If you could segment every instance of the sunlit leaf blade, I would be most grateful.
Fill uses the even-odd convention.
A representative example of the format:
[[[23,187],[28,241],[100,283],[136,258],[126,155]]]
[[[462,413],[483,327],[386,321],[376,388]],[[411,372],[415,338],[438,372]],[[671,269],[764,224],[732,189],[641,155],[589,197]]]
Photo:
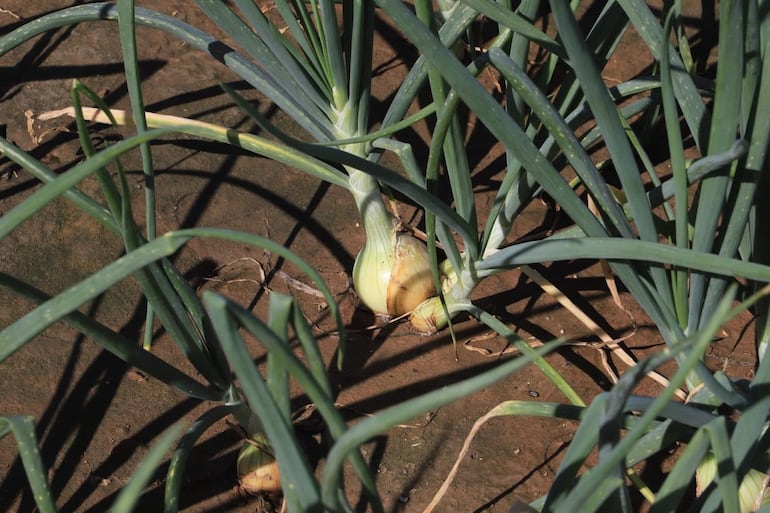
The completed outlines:
[[[289,386],[289,375],[279,356],[274,352],[267,352],[266,383],[278,409],[287,421],[291,423],[291,396]],[[294,307],[293,297],[272,291],[269,301],[268,324],[270,329],[278,335],[277,339],[289,346],[289,329]]]
[[[225,405],[212,408],[199,417],[187,430],[181,438],[170,460],[165,484],[164,507],[164,513],[178,513],[180,505],[180,494],[184,480],[184,474],[192,452],[196,443],[207,429],[232,412],[233,407]]]
[[[745,23],[744,2],[736,1],[720,3],[720,30],[731,35],[719,39],[719,48],[720,64],[717,69],[716,85],[708,146],[708,151],[717,153],[726,150],[737,137],[741,107],[741,102],[735,100],[735,93],[742,90],[744,44],[744,27]],[[714,246],[720,218],[726,213],[724,208],[731,181],[731,171],[726,169],[702,179],[698,192],[692,240],[692,248],[699,251],[720,252],[720,248]],[[706,310],[703,305],[709,286],[710,277],[701,273],[696,273],[690,277],[690,303],[688,325],[691,330],[696,330],[704,318],[703,325],[712,316],[714,307],[720,298],[714,297]],[[730,251],[732,257],[743,230],[742,226],[731,226],[737,232],[731,235],[721,234],[733,240],[724,248]],[[721,289],[726,285],[722,282],[717,284],[717,289]]]
[[[387,113],[383,116],[382,126],[387,127],[401,120],[418,94],[427,78],[428,63],[425,55],[420,55],[403,80],[401,85],[389,105]],[[455,4],[448,19],[443,23],[438,32],[441,43],[448,47],[452,47],[464,33],[468,27],[478,16],[478,12],[464,3]]]
[[[133,0],[118,1],[118,18],[119,34],[123,59],[124,73],[131,104],[131,108],[135,125],[139,134],[146,132],[148,129],[145,117],[145,111],[137,53],[137,47],[135,25],[135,6]],[[154,238],[156,229],[155,222],[156,209],[154,171],[149,141],[143,141],[139,146],[141,157],[144,183],[147,231],[147,239]]]
[[[379,0],[378,3],[409,33],[410,37],[426,56],[430,56],[432,66],[441,72],[443,77],[457,92],[463,100],[486,125],[495,136],[510,148],[515,150],[519,158],[537,177],[542,186],[553,196],[561,202],[563,207],[578,224],[586,224],[584,229],[599,234],[605,231],[574,193],[567,183],[536,148],[519,126],[515,124],[494,98],[489,95],[482,85],[475,80],[449,50],[439,43],[432,35],[401,3],[394,0]]]
[[[137,24],[162,30],[171,34],[195,48],[209,54],[230,68],[236,73],[273,100],[314,137],[321,140],[331,137],[334,131],[325,116],[316,106],[306,102],[302,104],[296,101],[293,91],[266,73],[251,61],[214,37],[173,17],[138,7],[135,12],[135,20]],[[112,4],[95,3],[70,7],[37,18],[34,23],[27,23],[0,38],[0,56],[17,46],[46,31],[73,24],[105,20],[114,21],[118,19],[117,7]]]
[[[563,59],[568,58],[563,46],[553,39],[539,29],[529,20],[525,18],[515,11],[504,7],[503,4],[489,0],[464,0],[462,3],[469,5],[488,18],[497,22],[521,36],[526,38],[540,47]]]
[[[230,67],[257,89],[266,95],[316,138],[324,138],[334,132],[328,120],[326,109],[328,105],[302,74],[286,68],[292,65],[292,58],[282,55],[275,55],[228,6],[220,2],[197,0],[198,6],[227,33],[234,35],[236,40],[256,61],[245,58],[219,41],[208,41],[206,46],[197,46],[202,50],[207,52]],[[164,29],[177,37],[187,40],[193,31],[184,26],[164,22]],[[287,58],[285,67],[282,58]],[[149,16],[147,22],[152,22]]]
[[[262,11],[264,8],[249,0],[240,0],[236,3],[253,30],[253,34],[244,28],[240,30],[226,30],[226,32],[237,36],[241,45],[247,49],[251,48],[250,54],[254,59],[265,63],[266,71],[282,77],[287,74],[290,81],[284,82],[296,87],[325,113],[331,103],[331,90],[323,87],[325,84],[321,66],[307,50],[302,54],[296,50],[287,35],[269,21]],[[207,3],[207,9],[224,9],[220,3],[198,1],[199,5]],[[304,40],[304,32],[300,33],[295,29],[288,32],[296,40]],[[261,50],[261,41],[269,50],[270,54],[267,61],[261,57],[267,53]],[[225,21],[238,28],[233,19]],[[323,97],[318,93],[323,93]]]
[[[618,441],[605,451],[599,463],[580,479],[569,495],[573,504],[584,504],[585,511],[597,511],[604,501],[602,495],[596,492],[601,488],[605,493],[612,493],[613,486],[620,486],[624,483],[608,483],[607,478],[616,472],[618,465],[622,465],[631,447],[647,433],[674,398],[675,390],[683,384],[702,361],[703,354],[711,343],[716,332],[725,322],[739,310],[730,310],[734,293],[726,295],[714,317],[705,329],[673,346],[671,351],[660,351],[640,363],[645,364],[633,368],[621,377],[625,389],[649,370],[663,363],[666,359],[675,357],[677,352],[681,354],[680,365],[670,380],[670,385],[660,393],[640,416],[639,421]],[[621,399],[625,392],[622,388],[614,387],[607,395],[608,399],[616,394],[615,400]],[[626,405],[619,411],[627,409]],[[566,496],[559,499],[567,500]]]
[[[101,270],[43,303],[5,328],[0,333],[0,360],[4,359],[46,328],[74,311],[83,304],[97,296],[122,279],[154,261],[175,251],[179,246],[164,237],[159,239],[109,264]]]
[[[411,41],[420,49],[424,56],[430,57],[432,66],[441,71],[442,75],[473,112],[521,163],[581,229],[591,236],[604,237],[607,232],[571,187],[533,143],[525,132],[511,119],[509,115],[478,81],[474,79],[452,53],[438,41],[402,3],[394,0],[377,0],[377,2],[409,36]],[[655,296],[656,292],[652,290],[639,271],[622,264],[616,264],[614,269],[620,278],[634,293],[637,299],[657,324],[663,326],[671,326],[673,314],[663,298]],[[665,333],[666,339],[673,339],[675,334]]]
[[[291,324],[302,349],[311,375],[315,380],[318,385],[329,397],[333,397],[333,391],[327,370],[327,368],[320,350],[319,343],[301,309],[295,306],[292,310]],[[338,367],[342,366],[346,350],[344,336],[339,341],[337,350],[338,354],[337,363]]]
[[[347,431],[347,425],[335,406],[332,391],[328,383],[328,375],[319,368],[306,367],[284,342],[279,338],[266,333],[264,324],[241,306],[228,299],[211,292],[204,292],[203,300],[209,310],[224,311],[237,320],[237,324],[256,336],[259,342],[290,374],[315,406],[327,425],[333,440],[341,436]],[[372,507],[376,512],[382,512],[383,508],[370,471],[359,451],[352,451],[347,455],[359,477]],[[296,332],[301,333],[308,328],[297,328],[307,323],[303,317],[292,325]],[[302,315],[298,308],[294,308],[295,318]],[[318,343],[307,340],[302,346]],[[307,352],[308,354],[317,353],[318,348]],[[322,379],[316,378],[315,374],[323,374]]]
[[[24,416],[13,416],[9,417],[0,417],[0,433],[12,432],[14,437],[37,508],[42,513],[56,513],[57,511],[47,480],[47,473],[44,468],[38,447],[38,443],[35,431],[35,426],[32,417]]]
[[[39,161],[0,136],[0,151],[6,157],[45,183],[55,180],[59,176]],[[68,199],[94,219],[111,230],[117,233],[119,229],[116,221],[109,210],[92,198],[76,188],[68,188],[62,195]]]
[[[568,500],[570,492],[574,486],[577,473],[587,457],[594,448],[598,440],[598,432],[595,426],[583,421],[578,428],[567,450],[549,489],[544,508],[550,511],[557,511],[564,506],[564,501]],[[582,416],[585,418],[598,418],[607,398],[605,394],[595,397]]]
[[[613,223],[616,230],[625,237],[632,237],[631,228],[626,219],[614,196],[609,189],[605,180],[598,172],[596,167],[570,127],[546,97],[519,66],[499,49],[490,49],[489,54],[491,62],[503,75],[511,86],[528,105],[534,114],[545,124],[551,137],[553,137],[603,211]]]
[[[119,333],[107,327],[96,320],[76,310],[64,317],[64,320],[88,337],[125,362],[150,376],[176,388],[186,394],[205,400],[216,400],[221,399],[223,391],[213,387],[206,387],[158,357],[137,346],[135,342],[126,338]],[[4,273],[0,273],[0,284],[4,287],[15,292],[37,304],[42,303],[50,299],[48,295],[17,279]],[[10,349],[0,346],[0,353],[6,357],[10,354]]]
[[[130,149],[137,146],[143,142],[149,141],[171,132],[169,129],[155,129],[126,139],[108,147],[91,158],[81,163],[39,189],[29,198],[4,214],[0,220],[0,240],[25,220],[29,218],[42,209],[52,200],[70,190],[87,177],[96,172]]]
[[[303,450],[294,436],[286,436],[294,430],[291,424],[283,414],[273,398],[267,385],[255,366],[242,338],[238,330],[239,326],[235,319],[229,312],[225,300],[214,294],[205,294],[204,299],[213,325],[217,333],[224,352],[238,380],[239,385],[253,412],[257,415],[275,454],[279,467],[284,495],[290,511],[316,511],[320,506],[320,495],[317,483]],[[285,342],[265,324],[253,317],[253,334],[260,340],[271,340],[280,346]]]
[[[709,443],[706,431],[697,431],[688,442],[685,448],[677,457],[673,467],[660,488],[656,493],[656,500],[650,508],[650,513],[666,513],[675,511],[689,489],[696,469],[702,460],[708,449]]]
[[[181,432],[184,426],[182,423],[177,423],[166,431],[151,448],[139,466],[133,472],[129,481],[121,490],[110,511],[114,513],[129,513],[135,510],[145,488],[157,471],[157,468],[166,456],[167,452],[172,446],[174,441]]]
[[[680,266],[684,268],[729,276],[738,276],[765,282],[770,281],[770,266],[723,257],[714,254],[679,248],[670,245],[631,239],[622,239],[601,237],[564,238],[551,238],[540,241],[522,243],[506,247],[478,264],[479,271],[487,271],[498,268],[511,268],[524,264],[586,258],[603,258],[609,260],[643,261],[653,263]]]
[[[678,247],[683,248],[689,247],[688,189],[688,181],[685,167],[684,146],[679,121],[679,116],[673,87],[671,63],[669,56],[670,49],[668,44],[662,44],[662,57],[660,62],[661,72],[661,91],[664,117],[673,177],[670,181],[674,186],[675,210],[674,222],[675,226],[673,243]],[[684,269],[679,269],[672,278],[672,290],[675,308],[681,327],[685,328],[688,315],[688,275]],[[672,8],[667,17],[665,25],[664,37],[668,37],[676,11]]]
[[[612,160],[613,167],[619,178],[627,198],[634,222],[642,240],[656,241],[658,236],[636,161],[618,115],[617,109],[609,94],[591,53],[584,42],[578,23],[566,2],[552,1],[550,3],[560,36],[568,52],[571,67],[575,72],[582,90],[595,117]],[[649,270],[665,307],[671,311],[670,298],[666,292],[670,290],[670,281],[663,269],[653,268]]]
[[[397,424],[406,422],[411,419],[462,397],[466,397],[519,370],[530,363],[536,358],[544,355],[557,347],[561,342],[553,342],[536,349],[534,355],[523,356],[504,363],[482,374],[402,402],[382,411],[375,416],[362,420],[338,438],[328,455],[322,483],[322,494],[325,502],[333,498],[341,486],[342,466],[347,455],[356,450],[361,444]]]
[[[514,346],[524,355],[533,358],[534,365],[538,367],[545,377],[553,383],[573,405],[582,406],[586,404],[577,391],[570,385],[565,377],[560,373],[543,357],[539,357],[532,347],[531,347],[509,327],[494,316],[471,303],[466,311],[488,326]]]
[[[736,474],[736,469],[731,450],[726,417],[718,415],[712,423],[703,428],[709,432],[712,451],[717,462],[718,474],[718,496],[722,506],[717,510],[726,513],[737,513],[741,510],[739,502],[739,484],[741,480]],[[704,512],[709,510],[708,506],[704,505]]]
[[[688,73],[681,59],[676,51],[669,50],[671,68],[674,72],[672,76],[674,91],[688,127],[694,138],[694,142],[699,149],[703,150],[707,149],[708,128],[711,122],[704,102],[692,76]],[[656,60],[661,61],[663,42],[668,40],[664,37],[662,26],[645,0],[618,0],[639,35]]]
[[[313,279],[317,288],[324,294],[336,323],[341,327],[342,323],[338,308],[331,292],[315,270],[282,245],[265,238],[246,233],[214,228],[199,228],[169,232],[145,244],[111,263],[82,281],[42,304],[7,327],[0,334],[0,361],[14,352],[31,338],[40,332],[131,274],[157,260],[169,256],[194,237],[211,237],[234,241],[265,248],[295,264],[300,270]]]

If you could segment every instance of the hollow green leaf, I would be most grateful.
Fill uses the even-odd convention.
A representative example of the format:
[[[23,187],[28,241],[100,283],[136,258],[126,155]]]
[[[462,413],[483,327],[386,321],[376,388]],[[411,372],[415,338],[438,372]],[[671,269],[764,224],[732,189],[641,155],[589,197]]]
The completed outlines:
[[[671,182],[674,186],[675,210],[674,222],[675,224],[674,243],[678,247],[687,249],[690,245],[689,241],[688,190],[688,181],[685,163],[683,140],[680,127],[678,110],[673,86],[671,64],[669,53],[669,46],[665,40],[661,46],[662,52],[660,64],[661,72],[661,91],[664,117],[673,177]],[[685,269],[679,269],[672,279],[672,293],[677,314],[681,327],[685,329],[688,316],[688,289],[687,285],[688,275]],[[664,37],[668,38],[676,11],[673,7],[667,16],[664,28]]]
[[[395,0],[377,0],[378,5],[398,24],[425,56],[431,60],[431,65],[442,73],[443,77],[498,140],[502,142],[505,146],[554,199],[571,218],[587,235],[600,237],[606,235],[605,229],[566,181],[538,149],[526,133],[511,118],[499,104],[456,58],[402,3]],[[614,269],[622,281],[629,287],[648,313],[659,326],[672,326],[676,324],[670,309],[658,292],[652,289],[638,270],[616,262]],[[667,340],[675,338],[671,333],[664,333]]]
[[[299,103],[296,99],[295,92],[276,80],[253,62],[212,36],[175,18],[147,9],[135,8],[135,20],[137,24],[165,31],[196,48],[211,55],[273,100],[307,131],[319,140],[329,139],[335,133],[324,113],[311,103]],[[65,26],[86,22],[103,21],[114,21],[118,19],[117,7],[113,4],[94,3],[66,8],[37,18],[34,23],[24,24],[0,38],[0,56],[21,44],[44,32]]]
[[[204,299],[213,325],[226,356],[239,382],[239,386],[251,409],[259,418],[261,426],[274,451],[280,472],[283,492],[289,511],[300,511],[307,512],[322,511],[319,487],[303,449],[292,433],[293,428],[290,421],[282,413],[263,378],[256,368],[241,336],[236,318],[230,314],[225,301],[214,294],[205,294]],[[262,341],[271,340],[275,346],[283,345],[287,342],[256,317],[252,317],[251,328],[257,339]]]
[[[329,397],[333,397],[333,390],[322,354],[321,354],[319,345],[311,327],[300,308],[295,306],[292,310],[292,316],[291,323],[295,334],[302,348],[307,364],[308,369],[318,385]],[[338,367],[341,367],[346,353],[345,339],[343,336],[339,341],[337,350],[338,354],[337,363]]]
[[[217,400],[221,399],[223,391],[214,387],[207,387],[168,363],[151,353],[137,346],[135,342],[86,315],[76,310],[63,317],[66,322],[104,348],[128,364],[138,369],[144,373],[169,385],[190,396],[205,400]],[[49,300],[50,296],[23,282],[5,273],[0,273],[0,285],[21,295],[34,303],[39,304]],[[5,359],[11,352],[10,348],[0,346],[0,351]]]
[[[649,264],[671,265],[699,271],[734,277],[742,277],[764,282],[770,281],[770,266],[723,257],[713,254],[678,248],[667,244],[630,239],[599,237],[585,237],[561,239],[550,238],[541,241],[527,242],[509,246],[497,252],[478,264],[479,271],[490,271],[494,269],[512,268],[523,264],[580,259],[586,258],[591,259],[601,258],[611,260],[643,261]]]
[[[584,511],[597,511],[607,496],[596,492],[601,489],[604,494],[612,493],[614,487],[623,485],[608,479],[624,461],[630,449],[651,427],[674,398],[675,390],[683,384],[700,362],[705,351],[713,339],[715,333],[729,317],[735,315],[738,310],[730,310],[732,295],[727,295],[722,302],[716,315],[705,329],[697,334],[653,355],[644,361],[646,368],[655,368],[667,358],[673,358],[677,352],[682,352],[683,358],[679,359],[680,365],[670,380],[670,385],[657,396],[648,409],[641,414],[640,419],[622,438],[605,451],[601,460],[591,471],[581,478],[569,495],[569,500],[574,504],[581,504]],[[622,376],[621,380],[628,384],[641,378],[644,374],[644,369],[638,365]],[[615,394],[623,395],[623,390],[614,388],[606,395],[611,396]]]
[[[684,118],[698,148],[705,152],[707,148],[708,127],[712,124],[704,102],[692,76],[688,73],[678,53],[669,48],[669,55],[672,72],[672,80],[675,93]],[[643,0],[618,0],[639,35],[655,59],[661,61],[663,42],[668,41],[664,36],[662,27],[649,5]]]
[[[338,438],[328,455],[322,482],[322,491],[325,502],[335,496],[341,485],[342,465],[347,456],[363,443],[393,426],[440,407],[462,397],[466,397],[519,370],[530,363],[536,358],[541,357],[557,347],[560,342],[546,343],[543,347],[535,349],[535,354],[523,356],[504,363],[482,374],[422,395],[386,409],[375,415],[359,422]]]
[[[545,50],[563,59],[567,59],[567,54],[562,44],[556,41],[534,25],[531,20],[527,19],[514,10],[505,7],[499,2],[494,2],[490,0],[463,0],[463,3],[473,8],[491,20],[493,20],[505,27],[536,44]]]
[[[565,119],[561,117],[554,106],[519,66],[499,49],[493,48],[488,52],[492,65],[501,72],[511,86],[528,105],[531,110],[544,124],[574,169],[605,214],[612,222],[615,229],[625,237],[632,237],[632,231],[623,212],[605,181]]]
[[[295,25],[289,26],[295,29],[284,33],[267,19],[260,6],[252,1],[238,0],[236,4],[250,25],[251,31],[234,15],[218,12],[230,9],[219,2],[204,1],[198,0],[198,4],[224,28],[226,33],[232,36],[250,55],[256,62],[260,62],[267,72],[273,74],[277,80],[287,85],[292,89],[297,88],[298,94],[306,97],[328,116],[328,111],[332,96],[330,88],[324,77],[322,65],[318,62],[313,53],[306,52],[302,54],[296,50],[287,35],[304,40],[306,34],[297,30]]]
[[[544,376],[552,382],[564,395],[573,405],[581,406],[585,406],[585,402],[577,392],[568,382],[565,377],[552,366],[545,358],[539,357],[535,351],[510,328],[494,316],[472,304],[464,309],[492,329],[507,340],[511,344],[515,346],[522,354],[533,358],[533,363],[543,372]]]
[[[708,450],[709,442],[706,431],[698,431],[688,442],[686,446],[676,459],[672,468],[660,488],[656,493],[656,501],[651,505],[650,513],[666,513],[676,510],[689,491],[697,468]]]
[[[742,82],[744,63],[744,34],[745,22],[744,1],[734,1],[720,3],[719,16],[720,31],[731,36],[719,38],[719,48],[720,64],[717,69],[716,85],[707,151],[716,153],[726,150],[737,137],[742,102],[736,93],[742,91]],[[732,171],[726,169],[721,172],[712,174],[701,181],[696,200],[692,241],[692,249],[718,253],[720,248],[715,247],[715,235],[719,233],[718,226],[721,218],[730,211],[725,209],[729,191]],[[704,303],[711,279],[708,275],[696,273],[690,277],[690,299],[688,327],[694,330],[712,316],[713,309],[719,298],[714,296],[706,311]],[[733,255],[743,231],[742,226],[732,226],[738,233],[726,236],[733,241],[726,247]],[[726,285],[722,282],[717,282],[716,286],[721,289]],[[720,242],[724,238],[718,237],[716,242]]]
[[[4,238],[7,234],[24,221],[42,209],[54,199],[73,188],[84,179],[107,165],[126,151],[137,146],[143,142],[149,141],[171,132],[169,129],[155,129],[126,139],[106,148],[91,158],[79,164],[39,189],[23,202],[4,214],[0,220],[0,239]]]
[[[612,160],[613,167],[619,178],[641,240],[656,241],[658,237],[647,198],[634,156],[619,117],[616,106],[609,95],[599,70],[588,47],[585,43],[577,21],[566,3],[552,0],[550,3],[559,33],[570,59],[570,64],[580,82],[580,86],[595,117]],[[660,269],[652,268],[650,272],[660,296],[666,303],[670,299],[662,291],[670,291],[669,277]]]
[[[174,441],[184,427],[182,423],[177,423],[167,430],[152,447],[132,475],[128,482],[120,491],[110,511],[114,513],[129,513],[134,511],[146,487],[157,471],[159,465],[166,456],[167,451],[172,447]]]
[[[48,168],[38,160],[3,138],[0,138],[0,151],[6,157],[45,183],[55,180],[59,176]],[[68,188],[61,194],[101,224],[116,233],[119,231],[117,222],[109,210],[93,198],[76,188]]]
[[[131,274],[157,260],[169,256],[194,237],[212,237],[265,248],[291,262],[314,281],[317,288],[323,293],[335,321],[341,329],[342,323],[338,308],[331,292],[315,270],[282,245],[255,235],[223,229],[211,228],[195,228],[166,233],[109,264],[89,277],[74,285],[39,306],[20,318],[0,332],[0,361],[14,352],[30,339],[48,327]]]
[[[181,438],[170,460],[165,484],[164,505],[164,513],[175,513],[179,511],[180,494],[184,480],[184,474],[192,452],[196,443],[206,430],[233,411],[233,407],[228,405],[220,405],[205,412],[189,427]]]
[[[325,370],[312,366],[306,367],[281,339],[265,329],[264,324],[241,306],[228,299],[214,293],[206,292],[202,298],[208,309],[221,317],[225,312],[236,319],[238,324],[256,337],[259,342],[289,373],[311,400],[326,423],[333,440],[346,433],[347,425],[336,408]],[[377,511],[382,512],[382,506],[372,476],[359,451],[352,451],[347,455],[360,478],[372,506]],[[304,318],[297,321],[293,326],[296,331],[300,332],[305,328],[296,328],[306,324]],[[324,374],[322,379],[315,378],[316,374]],[[333,497],[333,504],[337,504],[338,497]],[[317,348],[306,354],[317,353]],[[315,340],[306,342],[310,344],[317,344]],[[301,315],[296,308],[297,315]]]
[[[401,120],[415,100],[427,78],[428,66],[426,54],[421,54],[410,69],[389,105],[386,113],[383,117],[381,124],[384,129]],[[462,3],[456,3],[449,16],[439,29],[438,34],[440,42],[447,47],[452,47],[459,39],[478,16],[478,11]]]
[[[47,474],[40,455],[33,418],[28,416],[12,416],[8,417],[0,417],[0,433],[12,432],[24,467],[25,473],[37,507],[41,513],[56,513],[57,509],[47,481]]]
[[[266,383],[278,409],[287,421],[291,423],[291,395],[289,387],[289,373],[275,352],[268,352],[266,359]],[[288,295],[272,292],[269,299],[268,316],[268,325],[271,330],[278,335],[278,339],[289,346],[289,330],[294,303],[293,298]]]

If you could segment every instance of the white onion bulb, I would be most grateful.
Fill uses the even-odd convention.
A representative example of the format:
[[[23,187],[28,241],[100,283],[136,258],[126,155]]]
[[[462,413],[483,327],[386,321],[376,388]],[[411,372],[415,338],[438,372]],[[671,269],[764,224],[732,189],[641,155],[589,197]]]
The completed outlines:
[[[750,469],[739,486],[739,505],[741,513],[752,513],[770,504],[770,491],[768,487],[770,476],[755,469]],[[699,497],[717,476],[717,462],[713,453],[708,452],[696,470],[696,495]]]
[[[361,300],[369,309],[378,314],[397,316],[410,312],[426,299],[436,294],[427,248],[423,242],[406,233],[393,230],[389,244],[378,244],[376,240],[369,239],[357,257],[353,270],[353,280],[356,291]]]

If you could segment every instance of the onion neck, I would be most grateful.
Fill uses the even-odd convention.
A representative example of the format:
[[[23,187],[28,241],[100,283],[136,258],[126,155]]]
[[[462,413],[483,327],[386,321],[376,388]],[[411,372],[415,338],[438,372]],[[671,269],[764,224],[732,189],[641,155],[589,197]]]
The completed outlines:
[[[396,221],[395,217],[388,211],[383,200],[379,183],[374,177],[354,167],[346,166],[345,168],[348,174],[350,188],[365,231],[367,247],[379,251],[390,251],[393,243],[393,233]],[[341,138],[351,138],[360,134],[354,129],[353,116],[349,112],[341,116],[338,128]],[[344,146],[344,150],[359,157],[366,158],[366,143],[355,143]]]
[[[376,248],[383,251],[389,250],[392,245],[392,239],[395,222],[395,218],[388,212],[382,199],[378,182],[368,174],[354,169],[348,169],[351,189],[366,234],[366,245],[373,244],[381,247]]]
[[[380,255],[391,255],[393,251],[396,219],[387,209],[383,200],[379,182],[372,176],[354,167],[345,166],[349,179],[350,190],[354,199],[365,233],[365,243],[361,253],[365,252]],[[354,104],[346,102],[338,114],[335,126],[340,139],[352,138],[362,134],[363,130],[358,126],[359,120]],[[340,147],[345,151],[362,158],[367,158],[367,143],[354,143]]]

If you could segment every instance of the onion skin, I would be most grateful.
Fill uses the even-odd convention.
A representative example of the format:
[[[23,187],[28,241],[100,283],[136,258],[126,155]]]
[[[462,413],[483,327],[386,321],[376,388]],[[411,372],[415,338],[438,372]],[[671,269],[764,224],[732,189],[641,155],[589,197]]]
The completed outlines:
[[[748,472],[739,486],[739,505],[740,513],[751,513],[757,511],[770,503],[770,494],[768,488],[770,476],[752,468]],[[700,496],[717,476],[717,461],[713,454],[709,451],[696,469],[696,496]]]
[[[413,328],[423,335],[432,335],[436,333],[447,324],[447,318],[439,297],[432,297],[422,303],[410,313],[410,322]]]
[[[356,259],[353,271],[353,281],[359,297],[364,304],[376,314],[397,316],[409,313],[428,298],[436,294],[428,253],[425,244],[411,235],[394,230],[389,247],[382,247],[368,241]]]
[[[259,495],[263,493],[273,493],[282,491],[278,465],[273,455],[261,444],[248,443],[240,450],[237,461],[238,478],[242,489],[252,495]]]
[[[431,297],[424,301],[412,310],[409,319],[411,324],[414,329],[424,335],[433,335],[448,325],[449,320],[469,305],[469,300],[462,296],[458,298],[451,293],[453,288],[458,282],[459,278],[448,259],[439,264],[439,269],[446,307],[441,302],[441,298],[436,295]]]
[[[411,313],[409,318],[412,328],[424,335],[433,335],[448,325],[450,319],[460,312],[465,311],[471,306],[470,300],[462,298],[458,299],[449,296],[445,296],[446,306],[446,311],[442,305],[440,297],[436,296],[430,298],[419,305]],[[447,318],[447,311],[449,315]]]
[[[400,315],[410,312],[425,300],[437,293],[430,266],[429,256],[425,245],[413,236],[403,233],[397,235],[393,265],[387,292],[387,310],[392,315]]]

